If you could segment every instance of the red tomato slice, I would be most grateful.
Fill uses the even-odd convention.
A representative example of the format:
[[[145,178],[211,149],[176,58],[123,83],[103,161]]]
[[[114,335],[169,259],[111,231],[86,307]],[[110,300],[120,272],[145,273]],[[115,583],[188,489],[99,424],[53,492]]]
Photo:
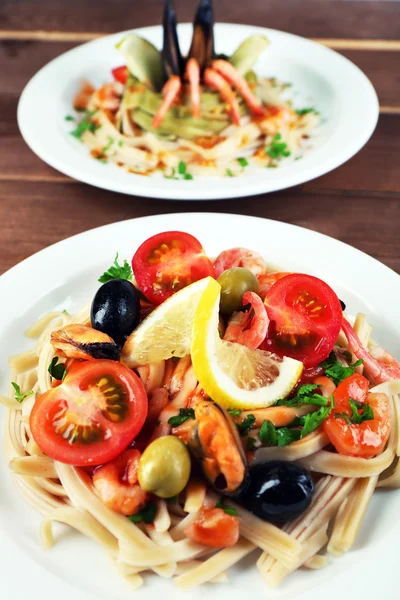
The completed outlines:
[[[199,241],[191,235],[183,232],[171,231],[158,234],[145,241],[138,249],[132,259],[132,268],[139,287],[145,296],[154,304],[160,304],[177,291],[196,281],[208,276],[214,277],[214,267],[206,255]]]
[[[334,393],[335,407],[333,412],[323,423],[324,430],[337,451],[341,454],[366,458],[370,458],[380,453],[384,448],[389,436],[391,427],[389,399],[386,394],[378,393],[368,393],[369,383],[367,379],[360,374],[356,373],[345,379],[339,384]],[[374,419],[365,421],[360,424],[350,424],[343,418],[334,416],[343,413],[351,416],[352,412],[349,402],[350,398],[362,403],[368,403],[372,408],[374,415]]]
[[[257,349],[263,341],[267,333],[269,321],[265,307],[260,297],[253,292],[249,291],[243,295],[242,301],[243,307],[248,308],[246,310],[235,312],[230,319],[224,335],[224,340],[241,344],[252,350]]]
[[[220,508],[206,509],[203,508],[194,522],[191,523],[184,532],[187,537],[196,542],[214,548],[221,548],[235,545],[239,538],[239,521],[238,517],[227,514]]]
[[[133,440],[142,428],[147,415],[147,397],[145,389],[139,378],[129,369],[119,362],[101,359],[82,362],[80,366],[75,363],[72,372],[68,373],[61,385],[46,392],[36,400],[30,416],[30,425],[33,437],[43,452],[55,460],[76,466],[89,466],[102,464],[118,456]]]
[[[278,280],[270,289],[265,299],[265,303],[270,321],[270,326],[267,338],[261,347],[283,356],[289,356],[303,362],[306,367],[313,367],[326,358],[332,350],[340,332],[342,317],[342,311],[339,299],[333,290],[323,281],[313,276],[295,273],[286,276]]]
[[[112,70],[112,74],[115,80],[120,82],[125,85],[128,77],[128,70],[127,66],[124,65],[119,67]]]

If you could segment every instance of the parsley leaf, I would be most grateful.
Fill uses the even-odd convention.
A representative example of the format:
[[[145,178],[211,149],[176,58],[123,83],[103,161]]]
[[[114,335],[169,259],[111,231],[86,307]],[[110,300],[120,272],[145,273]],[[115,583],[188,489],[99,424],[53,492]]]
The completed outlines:
[[[85,111],[85,117],[79,122],[77,126],[74,130],[69,133],[76,138],[80,139],[85,131],[94,132],[101,127],[90,119],[97,111]]]
[[[287,143],[279,141],[283,138],[279,133],[274,136],[271,142],[266,148],[266,152],[271,158],[275,159],[279,159],[283,157],[287,157],[291,154],[287,147]]]
[[[330,406],[322,407],[317,411],[312,413],[307,414],[304,419],[304,423],[303,427],[301,431],[301,439],[307,435],[312,432],[319,427],[322,423],[329,415],[332,409],[331,405]]]
[[[351,416],[346,413],[336,413],[334,418],[343,418],[348,425],[360,425],[365,421],[374,419],[374,414],[373,410],[369,404],[365,403],[359,402],[349,397],[349,404],[352,412]]]
[[[108,141],[107,145],[103,147],[101,151],[103,156],[105,154],[106,154],[111,147],[114,143],[115,140],[110,136],[108,136]]]
[[[66,115],[64,119],[66,121],[74,121],[74,117],[71,115]]]
[[[232,177],[234,176],[232,170],[230,169],[226,169],[226,176]]]
[[[241,436],[247,436],[250,430],[253,426],[256,420],[255,416],[252,414],[248,414],[245,418],[242,422],[243,423],[236,423],[238,429]]]
[[[353,374],[358,366],[363,365],[363,359],[360,359],[353,364],[346,367],[344,365],[337,361],[335,353],[332,351],[328,358],[319,365],[325,369],[325,375],[333,380],[333,382],[337,385],[346,378]]]
[[[225,504],[224,503],[222,498],[219,498],[219,499],[216,504],[216,508],[220,508],[221,509],[227,514],[233,516],[237,516],[237,512],[236,509]]]
[[[59,359],[56,355],[52,360],[48,368],[48,372],[50,373],[51,377],[57,380],[62,381],[63,381],[67,373],[67,369],[65,367],[64,363],[58,363]]]
[[[116,255],[113,265],[99,277],[98,281],[101,283],[105,283],[113,279],[131,280],[133,275],[132,270],[126,259],[124,261],[123,265],[118,264],[118,252]]]
[[[193,175],[187,172],[187,166],[185,162],[181,161],[180,161],[178,165],[178,169],[177,173],[175,168],[172,168],[171,173],[171,175],[165,175],[164,173],[164,178],[168,179],[181,180],[193,180]],[[177,174],[181,176],[181,177],[175,175]]]
[[[249,165],[249,163],[247,159],[243,157],[238,157],[240,158],[237,158],[238,163],[243,167],[245,167]]]
[[[195,416],[194,409],[190,408],[189,409],[185,409],[181,408],[180,410],[179,408],[179,415],[174,416],[169,418],[168,423],[174,427],[176,427],[180,425],[189,419],[195,419]]]
[[[15,391],[15,399],[18,403],[22,403],[25,398],[33,394],[33,390],[30,390],[24,393],[22,393],[20,387],[17,383],[13,382],[10,383],[13,387]]]
[[[279,400],[276,404],[278,406],[288,406],[293,407],[300,406],[306,404],[314,405],[319,406],[328,406],[328,399],[321,395],[312,392],[319,386],[315,384],[303,384],[298,390],[296,395],[292,398]]]
[[[187,167],[185,162],[181,161],[180,161],[178,165],[178,173],[182,175],[184,175],[186,173]]]
[[[238,410],[228,409],[229,414],[235,417],[239,417],[241,414],[241,410]]]
[[[134,515],[128,516],[129,520],[134,523],[143,522],[147,524],[153,523],[156,515],[157,509],[157,505],[153,502],[149,502],[140,512]]]
[[[250,451],[256,451],[257,449],[257,442],[256,438],[249,436],[247,439],[247,449]]]
[[[320,114],[312,107],[305,107],[307,108],[297,109],[296,110],[297,115],[302,116],[311,113]]]
[[[299,440],[301,436],[301,431],[298,429],[290,429],[287,427],[276,428],[271,421],[264,420],[259,431],[259,436],[260,440],[264,446],[278,446],[280,447],[288,445],[295,441]]]

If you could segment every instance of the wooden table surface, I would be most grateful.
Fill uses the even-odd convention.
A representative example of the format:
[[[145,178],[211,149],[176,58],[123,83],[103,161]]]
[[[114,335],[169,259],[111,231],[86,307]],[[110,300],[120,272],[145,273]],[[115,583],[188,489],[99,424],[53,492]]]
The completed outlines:
[[[131,197],[97,189],[70,179],[46,165],[29,150],[19,134],[16,117],[18,99],[23,88],[33,74],[50,60],[72,47],[98,36],[132,27],[151,25],[160,21],[163,0],[98,0],[82,11],[83,3],[79,0],[1,0],[0,13],[0,273],[35,252],[59,240],[93,227],[133,217],[179,211],[213,211],[260,216],[297,224],[332,236],[365,251],[400,273],[400,162],[400,0],[272,0],[264,1],[215,0],[217,20],[268,26],[315,39],[335,49],[358,65],[373,82],[380,100],[380,119],[372,139],[353,159],[333,172],[303,185],[280,192],[250,198],[210,202],[181,202]],[[175,0],[180,22],[192,20],[196,0]]]

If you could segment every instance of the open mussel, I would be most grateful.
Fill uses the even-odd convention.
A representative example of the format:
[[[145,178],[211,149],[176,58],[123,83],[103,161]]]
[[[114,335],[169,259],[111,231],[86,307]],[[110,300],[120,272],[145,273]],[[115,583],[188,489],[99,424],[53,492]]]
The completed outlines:
[[[213,0],[200,0],[196,13],[193,25],[193,36],[188,58],[195,58],[199,64],[202,72],[214,57],[214,25]]]
[[[111,337],[104,333],[84,325],[71,324],[51,333],[51,343],[55,350],[69,358],[89,360],[92,359],[100,359],[119,360],[120,348]]]
[[[176,75],[182,78],[184,70],[184,63],[180,49],[177,31],[177,27],[176,16],[172,1],[173,0],[165,0],[164,4],[163,25],[163,41],[162,58],[165,81],[169,79],[172,75]]]
[[[235,496],[244,491],[248,482],[248,466],[246,458],[236,425],[228,412],[211,400],[202,400],[195,406],[195,421],[187,437],[187,445],[194,458],[198,460],[207,479],[218,493],[229,496]]]

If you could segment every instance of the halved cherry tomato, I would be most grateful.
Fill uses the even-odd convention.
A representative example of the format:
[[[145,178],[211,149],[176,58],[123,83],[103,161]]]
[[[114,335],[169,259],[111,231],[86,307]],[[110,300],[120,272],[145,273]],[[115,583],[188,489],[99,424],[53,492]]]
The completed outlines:
[[[148,300],[155,304],[160,304],[177,291],[200,279],[209,276],[214,277],[214,269],[199,241],[191,235],[183,232],[171,231],[158,234],[145,241],[138,249],[132,259],[132,268],[139,287]]]
[[[265,299],[265,303],[270,321],[270,326],[267,338],[262,345],[263,349],[275,352],[279,355],[292,357],[303,362],[306,367],[311,367],[316,365],[327,357],[333,348],[340,331],[342,318],[342,311],[339,299],[335,293],[324,281],[309,275],[293,273],[283,277],[273,284]]]
[[[223,271],[235,267],[241,267],[246,268],[254,273],[257,277],[260,275],[265,273],[267,266],[265,261],[262,256],[258,253],[248,249],[240,247],[236,247],[228,250],[222,251],[214,261],[215,275],[218,278]]]
[[[76,466],[88,466],[102,464],[118,456],[133,440],[140,431],[146,419],[148,403],[145,389],[139,378],[129,369],[119,362],[102,359],[82,362],[80,366],[74,364],[73,372],[68,373],[61,385],[46,392],[36,400],[30,416],[30,425],[33,437],[42,451],[55,460]]]
[[[249,291],[242,296],[243,311],[234,312],[230,319],[225,332],[223,339],[230,342],[235,342],[244,345],[252,350],[257,349],[264,339],[267,333],[269,321],[265,307],[260,297],[253,292]]]
[[[115,80],[125,85],[128,77],[128,70],[127,66],[123,65],[112,70],[112,74]]]
[[[324,430],[339,454],[368,458],[378,455],[384,448],[388,439],[391,429],[389,400],[386,394],[378,393],[368,393],[369,381],[357,372],[342,381],[333,393],[335,404],[334,410],[323,424]],[[349,402],[349,398],[361,403],[369,403],[375,416],[372,420],[367,420],[360,424],[349,424],[340,414],[344,413],[351,417],[352,411]]]
[[[239,520],[237,516],[233,516],[225,513],[222,509],[218,508],[206,509],[202,508],[196,520],[191,523],[184,532],[187,537],[196,542],[214,548],[221,548],[235,545],[239,538]]]

